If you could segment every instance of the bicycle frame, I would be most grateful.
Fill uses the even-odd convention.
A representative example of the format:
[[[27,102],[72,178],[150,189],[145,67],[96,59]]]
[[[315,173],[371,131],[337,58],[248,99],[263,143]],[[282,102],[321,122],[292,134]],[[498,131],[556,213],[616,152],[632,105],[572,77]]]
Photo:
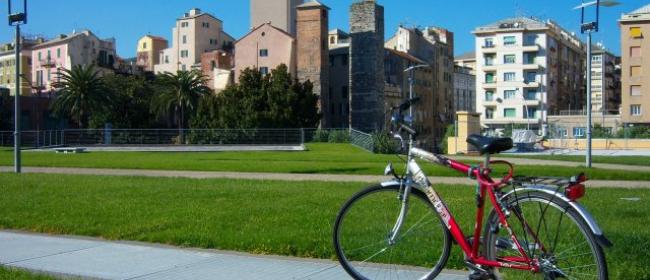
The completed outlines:
[[[501,204],[495,191],[498,185],[504,184],[506,180],[495,183],[489,176],[490,159],[488,154],[482,166],[477,168],[452,160],[440,155],[430,153],[417,148],[409,148],[406,177],[400,184],[404,187],[404,197],[401,198],[403,202],[399,216],[391,232],[390,241],[392,242],[398,234],[408,210],[408,197],[411,188],[417,188],[427,196],[454,239],[459,245],[467,257],[466,261],[471,265],[482,265],[490,267],[502,267],[536,272],[540,270],[539,265],[527,254],[511,229],[506,218],[508,214]],[[437,193],[416,161],[416,157],[432,163],[439,164],[453,169],[478,179],[477,205],[476,220],[473,235],[474,242],[470,243],[447,206]],[[503,261],[497,261],[489,260],[480,254],[480,243],[483,224],[484,207],[487,196],[498,215],[502,227],[506,229],[521,256],[513,256],[503,257]]]

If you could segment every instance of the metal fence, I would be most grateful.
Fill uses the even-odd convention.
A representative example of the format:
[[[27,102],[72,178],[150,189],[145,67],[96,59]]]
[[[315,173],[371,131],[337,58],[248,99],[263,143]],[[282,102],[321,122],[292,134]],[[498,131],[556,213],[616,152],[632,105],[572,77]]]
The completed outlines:
[[[354,145],[362,148],[371,152],[374,152],[374,140],[372,135],[354,129],[350,129],[350,143]]]

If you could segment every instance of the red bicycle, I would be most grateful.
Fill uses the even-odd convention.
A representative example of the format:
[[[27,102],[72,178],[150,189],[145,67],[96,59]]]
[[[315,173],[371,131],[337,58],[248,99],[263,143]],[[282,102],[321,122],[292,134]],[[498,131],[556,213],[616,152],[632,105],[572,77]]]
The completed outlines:
[[[417,134],[402,114],[417,100],[411,99],[393,110],[391,122],[392,133],[405,147],[401,133],[405,132],[410,136],[404,176],[398,176],[390,163],[385,170],[385,175],[393,175],[394,179],[362,190],[345,203],[338,214],[334,227],[333,238],[336,254],[343,268],[355,279],[434,279],[441,271],[449,258],[452,241],[458,244],[464,255],[465,265],[472,271],[469,279],[608,279],[607,268],[603,248],[611,245],[593,218],[577,201],[585,194],[584,182],[588,179],[583,175],[567,178],[535,177],[513,177],[514,169],[509,162],[490,159],[490,155],[512,148],[512,140],[508,138],[491,138],[475,135],[468,137],[467,142],[476,147],[485,158],[483,164],[472,166],[412,147]],[[421,169],[416,159],[443,165],[467,175],[477,181],[475,195],[476,221],[472,236],[465,235],[447,206]],[[503,178],[496,180],[490,177],[495,165],[504,165],[508,170]],[[486,208],[486,200],[490,202],[492,208]],[[490,212],[485,216],[486,209]]]

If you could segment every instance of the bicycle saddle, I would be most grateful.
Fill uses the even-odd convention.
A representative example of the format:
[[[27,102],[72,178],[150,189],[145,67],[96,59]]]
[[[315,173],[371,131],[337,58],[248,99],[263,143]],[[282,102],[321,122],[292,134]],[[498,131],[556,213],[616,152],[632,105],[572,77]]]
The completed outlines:
[[[513,142],[511,138],[497,138],[487,137],[475,134],[473,134],[468,137],[466,141],[480,151],[481,156],[482,155],[487,153],[492,154],[499,153],[513,148]]]

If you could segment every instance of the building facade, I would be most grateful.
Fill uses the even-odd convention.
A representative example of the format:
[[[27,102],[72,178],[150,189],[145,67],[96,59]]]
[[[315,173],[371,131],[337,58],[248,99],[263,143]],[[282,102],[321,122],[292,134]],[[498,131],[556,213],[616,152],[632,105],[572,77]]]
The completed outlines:
[[[200,68],[201,54],[217,50],[224,50],[228,51],[232,50],[234,38],[228,34],[223,29],[223,22],[212,15],[195,8],[184,14],[181,18],[177,19],[175,27],[172,28],[172,46],[161,51],[160,54],[160,64],[154,65],[154,72],[158,73],[167,72],[175,73],[176,71],[197,69]]]
[[[31,71],[33,88],[35,92],[47,92],[53,90],[52,84],[57,79],[60,69],[66,69],[70,70],[73,66],[80,65],[95,65],[100,73],[113,73],[117,67],[117,61],[115,39],[100,39],[90,31],[86,30],[82,32],[77,32],[67,35],[61,35],[55,39],[38,44],[32,47],[32,67]]]
[[[235,80],[238,81],[242,70],[249,68],[258,69],[264,76],[281,64],[286,65],[294,78],[296,71],[296,40],[288,33],[274,26],[269,23],[265,23],[252,30],[242,38],[235,42]]]
[[[471,70],[471,74],[475,75],[476,65],[476,56],[474,51],[470,51],[455,57],[454,60],[454,64],[458,66],[468,68]]]
[[[274,26],[294,36],[296,35],[296,28],[297,14],[296,7],[302,4],[304,0],[250,0],[250,29],[254,29],[263,24],[269,23]]]
[[[14,44],[10,43],[3,45],[0,51],[0,90],[7,91],[11,96],[15,95],[16,85],[15,81],[16,77],[15,73],[16,65]],[[19,74],[24,77],[21,82],[20,91],[21,89],[21,95],[30,95],[32,91],[30,82],[32,81],[32,74],[31,70],[32,58],[31,59],[32,54],[31,50],[34,45],[44,42],[44,40],[40,38],[34,40],[23,38],[21,43],[20,62],[20,70]]]
[[[619,20],[619,26],[621,30],[621,83],[622,89],[621,118],[624,123],[635,124],[650,124],[650,65],[648,61],[650,58],[650,40],[644,36],[650,36],[650,4],[622,16]]]
[[[137,56],[136,65],[140,66],[146,71],[154,71],[154,65],[160,64],[160,52],[167,48],[168,48],[168,41],[162,37],[149,35],[146,35],[138,40],[137,51]]]
[[[592,69],[592,84],[591,88],[592,108],[592,112],[603,112],[611,114],[618,114],[621,101],[620,69],[619,58],[600,45],[595,45],[592,49],[591,65]]]
[[[476,76],[472,74],[473,70],[470,68],[456,65],[454,68],[454,111],[457,112],[459,111],[474,112],[476,111],[476,93],[475,95]]]
[[[529,126],[544,136],[548,114],[558,114],[562,111],[584,109],[584,69],[586,56],[583,45],[579,39],[553,22],[524,17],[506,19],[484,26],[476,28],[473,32],[476,37],[476,109],[481,115],[481,124],[490,129],[497,129],[514,125]]]
[[[365,131],[378,131],[384,128],[384,26],[384,7],[378,4],[373,0],[362,0],[353,3],[350,7],[350,75],[351,118],[350,127]]]
[[[217,94],[223,90],[229,85],[234,84],[234,75],[233,71],[234,67],[234,55],[230,52],[222,50],[217,50],[201,54],[201,70],[203,74],[207,79],[207,86],[213,90]]]
[[[315,0],[297,6],[297,18],[296,47],[297,51],[296,72],[298,80],[302,82],[309,81],[313,84],[313,93],[319,96],[319,106],[322,115],[321,122],[321,127],[329,127],[328,121],[329,95],[329,52],[328,39],[329,9],[330,8]]]

